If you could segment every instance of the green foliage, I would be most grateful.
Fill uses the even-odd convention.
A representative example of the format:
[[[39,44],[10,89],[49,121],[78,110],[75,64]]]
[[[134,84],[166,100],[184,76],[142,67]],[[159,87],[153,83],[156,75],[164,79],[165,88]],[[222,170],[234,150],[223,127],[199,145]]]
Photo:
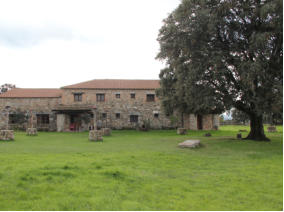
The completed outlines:
[[[18,124],[22,124],[26,123],[29,119],[29,114],[28,114],[25,112],[19,110],[15,112],[10,114],[12,116],[9,118],[12,118],[14,123]]]
[[[113,131],[111,137],[105,137],[103,142],[88,142],[88,133],[62,133],[40,132],[38,137],[27,137],[24,132],[15,132],[15,142],[0,142],[0,210],[31,210],[35,211],[52,210],[58,211],[67,210],[78,211],[119,210],[123,211],[164,210],[200,211],[233,210],[280,210],[283,206],[283,169],[282,126],[278,127],[278,133],[267,133],[272,142],[256,143],[252,141],[239,141],[234,138],[240,129],[249,129],[244,126],[227,126],[218,131],[192,131],[187,135],[180,137],[175,130],[142,132],[136,131]],[[204,146],[194,150],[177,148],[177,144],[187,139],[200,139]],[[204,133],[212,133],[212,137],[203,137]]]
[[[8,91],[14,88],[16,88],[16,86],[12,84],[4,84],[0,86],[0,94]]]
[[[171,126],[174,126],[176,129],[178,127],[178,123],[179,121],[178,117],[177,117],[173,115],[170,116]]]
[[[232,118],[235,122],[243,124],[246,124],[249,120],[249,116],[245,113],[237,109],[233,109],[232,112]]]
[[[240,0],[232,1],[183,0],[179,7],[169,15],[160,31],[158,38],[160,45],[160,51],[156,58],[166,61],[166,67],[160,72],[161,88],[156,92],[162,99],[162,104],[166,111],[171,112],[175,109],[181,112],[191,113],[220,112],[234,107],[248,115],[252,123],[249,138],[259,140],[266,140],[263,130],[262,114],[273,110],[282,111],[283,63],[283,4],[281,0],[269,1],[262,1],[254,0],[245,2]]]

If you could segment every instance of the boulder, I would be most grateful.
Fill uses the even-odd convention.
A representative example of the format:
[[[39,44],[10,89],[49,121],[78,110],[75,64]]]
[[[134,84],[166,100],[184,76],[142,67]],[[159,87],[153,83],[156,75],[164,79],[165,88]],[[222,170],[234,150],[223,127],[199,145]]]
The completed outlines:
[[[92,141],[103,141],[102,134],[103,136],[103,131],[101,130],[92,130],[90,131],[89,132],[89,140]]]
[[[183,142],[178,144],[179,147],[184,148],[195,148],[200,146],[200,140],[187,140]]]
[[[177,130],[177,134],[182,135],[188,134],[187,133],[187,129],[185,128],[178,128]]]
[[[37,134],[37,128],[27,128],[26,133],[28,136],[36,136]]]
[[[102,128],[103,136],[110,136],[111,134],[111,129],[109,128]]]
[[[12,130],[0,130],[0,140],[6,140],[4,141],[14,140],[14,131]]]

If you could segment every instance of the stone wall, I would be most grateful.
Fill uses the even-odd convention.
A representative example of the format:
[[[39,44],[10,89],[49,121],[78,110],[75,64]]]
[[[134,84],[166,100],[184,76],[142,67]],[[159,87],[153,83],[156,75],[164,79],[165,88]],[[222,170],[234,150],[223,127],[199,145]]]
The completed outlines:
[[[212,130],[213,128],[213,115],[211,114],[207,115],[202,115],[202,118],[203,130]]]
[[[175,127],[174,125],[180,126],[181,122],[176,123],[171,123],[170,117],[166,116],[161,109],[159,99],[155,96],[155,101],[149,103],[146,99],[146,94],[155,94],[155,90],[130,90],[126,89],[122,90],[80,89],[62,89],[63,93],[62,98],[0,98],[0,129],[6,129],[9,115],[20,111],[24,113],[30,113],[31,109],[33,113],[33,126],[38,128],[36,116],[38,114],[49,114],[49,119],[48,130],[53,131],[65,131],[70,129],[70,114],[66,113],[62,114],[58,114],[52,111],[58,105],[92,105],[96,107],[96,114],[97,120],[100,120],[102,127],[116,129],[134,129],[143,125],[145,121],[150,121],[150,127],[154,129],[170,128]],[[219,122],[218,115],[213,115],[209,114],[202,117],[203,129],[212,129],[215,125],[219,126]],[[187,129],[197,130],[197,116],[192,114],[188,115],[184,115],[184,127]],[[80,131],[88,130],[89,126],[93,124],[92,118],[89,123],[81,122]],[[96,102],[96,95],[97,93],[105,94],[105,102]],[[82,93],[82,101],[78,102],[74,102],[74,93]],[[130,122],[130,115],[138,115],[138,123]],[[20,126],[25,129],[30,126],[26,123]],[[135,93],[135,99],[131,99],[131,94]],[[103,113],[107,114],[105,118],[101,117]],[[10,125],[10,129],[12,129],[17,126]],[[120,94],[120,98],[116,98],[116,94]],[[118,118],[116,114],[121,114]],[[180,115],[176,117],[180,119]]]
[[[219,116],[214,114],[204,114],[206,115],[202,115],[202,130],[210,130],[214,129],[214,126],[219,126]],[[191,114],[185,114],[184,117],[184,128],[192,130],[198,130],[197,119],[197,115]]]
[[[52,110],[55,106],[61,103],[61,98],[0,98],[0,128],[6,125],[9,114],[13,114],[21,112],[22,113],[29,114],[30,116],[30,111],[32,111],[33,115],[32,119],[34,127],[37,127],[37,122],[36,115],[39,114],[49,114],[49,124],[47,125],[47,129],[51,131],[57,130],[56,129],[56,115]],[[29,127],[29,121],[28,123],[20,124],[10,124],[9,127],[10,129],[17,128],[15,129],[20,129]],[[43,126],[38,126],[39,128]]]
[[[146,102],[146,94],[155,94],[155,90],[104,90],[82,89],[63,89],[62,102],[63,105],[92,105],[96,106],[98,115],[98,119],[102,120],[102,126],[117,129],[131,128],[135,128],[143,125],[143,121],[150,120],[151,127],[156,129],[165,128],[171,127],[170,119],[162,112],[160,107],[160,103],[157,97],[155,96],[155,102]],[[98,93],[105,94],[105,102],[96,102],[96,94]],[[74,102],[74,93],[82,93],[82,102]],[[138,115],[138,123],[130,123],[130,115]],[[135,93],[135,99],[133,99],[129,96],[133,93]],[[102,113],[106,113],[106,118],[102,118]],[[116,94],[120,94],[120,98],[116,98]],[[116,115],[118,112],[120,115],[119,119]]]

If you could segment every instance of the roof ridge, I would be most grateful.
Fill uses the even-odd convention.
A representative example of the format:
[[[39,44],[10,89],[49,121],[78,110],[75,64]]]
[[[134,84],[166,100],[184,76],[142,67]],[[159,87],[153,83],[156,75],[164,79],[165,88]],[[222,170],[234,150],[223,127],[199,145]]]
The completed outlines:
[[[99,86],[96,88],[110,88],[110,89],[115,87],[116,88],[129,88],[133,89],[137,88],[138,89],[143,89],[141,88],[147,89],[147,88],[151,89],[154,87],[156,87],[152,85],[160,81],[159,79],[95,79],[87,81],[86,81],[61,87],[62,89],[67,88],[95,88],[97,84]],[[104,82],[108,84],[109,85],[102,85]],[[133,82],[135,84],[136,82],[136,85],[133,86]],[[148,81],[151,84],[147,84]],[[113,85],[117,84],[116,85],[116,86]]]
[[[17,88],[13,88],[10,90],[15,89],[56,89],[60,90],[60,88],[23,88],[15,87]]]

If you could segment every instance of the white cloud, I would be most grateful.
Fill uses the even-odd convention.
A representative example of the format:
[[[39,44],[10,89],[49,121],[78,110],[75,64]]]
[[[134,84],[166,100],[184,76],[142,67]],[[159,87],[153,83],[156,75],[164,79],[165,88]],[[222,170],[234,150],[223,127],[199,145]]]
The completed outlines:
[[[0,84],[9,83],[15,84],[19,87],[57,87],[97,78],[157,79],[162,64],[154,59],[159,49],[157,38],[159,29],[162,25],[162,20],[179,4],[179,0],[153,0],[135,1],[131,0],[111,1],[89,1],[85,0],[69,1],[62,0],[58,1],[20,1],[10,0],[0,2],[0,56],[1,60],[0,67],[1,73]]]

